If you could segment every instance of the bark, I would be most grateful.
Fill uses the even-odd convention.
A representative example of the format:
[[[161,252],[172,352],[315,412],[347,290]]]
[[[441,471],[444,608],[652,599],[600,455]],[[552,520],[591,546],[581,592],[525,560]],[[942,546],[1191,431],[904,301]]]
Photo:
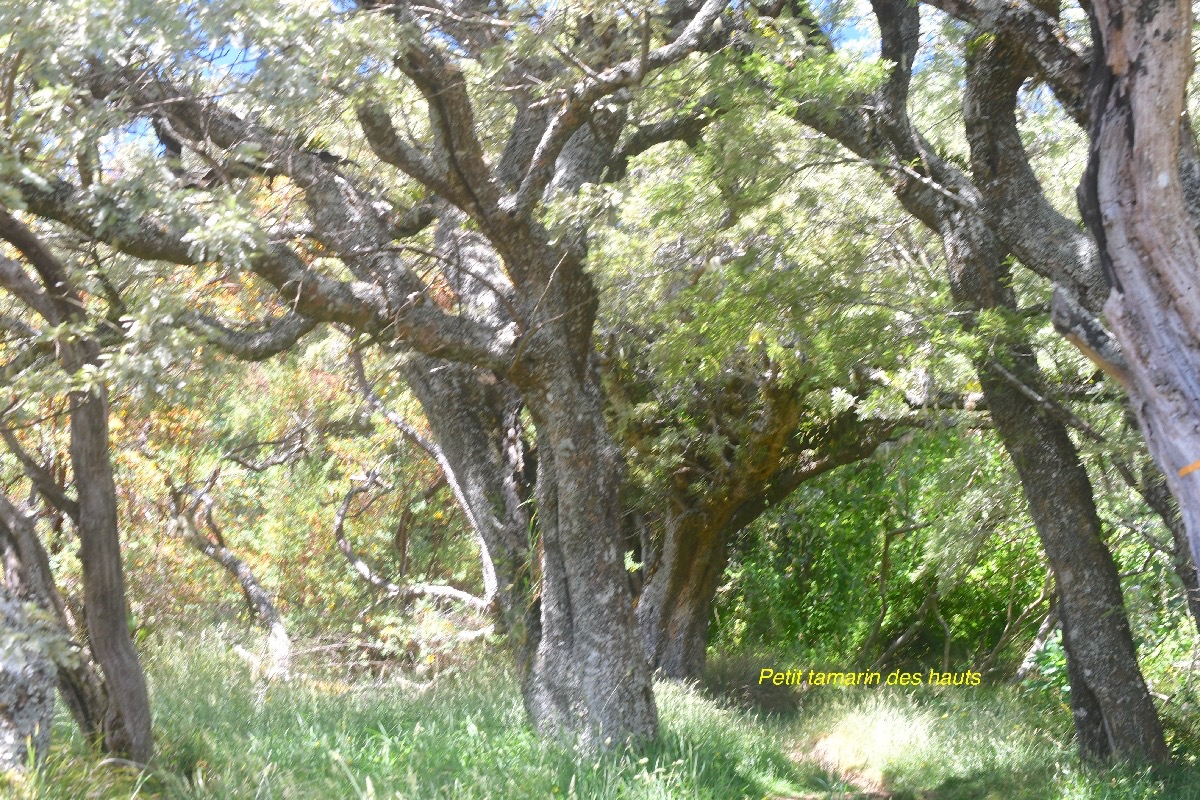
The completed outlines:
[[[36,761],[44,757],[49,745],[54,702],[55,668],[47,654],[48,640],[53,633],[31,619],[28,610],[9,589],[5,582],[0,582],[0,771],[23,769],[32,755]]]
[[[691,514],[671,515],[663,532],[663,545],[657,568],[639,597],[636,611],[644,647],[651,664],[663,677],[693,679],[702,675],[705,664],[711,606],[728,560],[728,533],[724,525],[707,524],[698,509]]]
[[[78,391],[70,394],[71,437],[70,446],[72,468],[80,506],[80,558],[83,571],[85,616],[90,646],[104,673],[110,703],[104,731],[105,748],[110,752],[125,754],[136,762],[147,763],[153,752],[149,699],[144,676],[130,633],[118,529],[116,493],[109,456],[108,405],[101,389],[90,392]]]
[[[578,731],[585,746],[603,745],[626,737],[653,737],[657,729],[657,715],[647,663],[636,632],[630,588],[624,564],[620,519],[621,457],[606,431],[597,366],[563,348],[559,361],[538,360],[551,365],[544,385],[525,394],[538,432],[539,457],[537,495],[541,543],[540,637],[532,669],[532,690],[525,700],[538,729],[549,736]]]
[[[1091,671],[1085,666],[1076,646],[1077,635],[1087,635],[1084,631],[1072,630],[1069,615],[1065,608],[1060,612],[1070,691],[1070,703],[1080,757],[1083,762],[1101,763],[1109,760],[1114,753],[1116,743],[1110,736],[1106,721],[1105,710],[1089,678]],[[1126,757],[1143,757],[1142,752],[1136,751],[1120,753]]]
[[[1200,551],[1200,451],[1200,289],[1195,278],[1200,256],[1200,243],[1188,213],[1179,155],[1192,136],[1184,117],[1187,84],[1192,68],[1189,38],[1180,32],[1191,30],[1191,7],[1186,1],[1121,4],[1108,0],[1092,5],[1092,22],[1096,51],[1089,80],[1092,126],[1089,164],[1078,194],[1084,219],[1097,241],[1112,289],[1104,310],[1129,364],[1126,387],[1148,446],[1180,507],[1193,555]]]
[[[54,583],[47,555],[35,533],[33,518],[0,493],[0,543],[4,560],[4,580],[20,600],[33,603],[49,618],[56,620],[63,640],[86,639],[86,633],[67,606]],[[101,745],[109,706],[107,692],[94,660],[86,647],[78,647],[79,657],[57,660],[56,667],[60,694],[86,741]]]
[[[996,352],[977,361],[980,382],[997,431],[1018,472],[1034,523],[1056,581],[1072,688],[1071,697],[1082,758],[1101,761],[1111,755],[1126,759],[1168,761],[1169,755],[1157,713],[1139,669],[1132,636],[1124,611],[1118,572],[1103,539],[1090,481],[1064,424],[1022,390],[1045,396],[1035,357],[1029,345],[1015,334],[1003,334],[992,346]],[[959,304],[972,311],[1016,309],[1004,261],[1007,254],[984,226],[947,202],[943,208],[941,226],[953,295]],[[1004,374],[989,366],[994,357],[1007,363]]]

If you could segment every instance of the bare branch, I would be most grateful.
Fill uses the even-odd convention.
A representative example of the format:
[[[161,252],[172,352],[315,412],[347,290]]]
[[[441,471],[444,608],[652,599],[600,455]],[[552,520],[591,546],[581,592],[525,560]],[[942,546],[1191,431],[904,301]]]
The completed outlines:
[[[1062,286],[1056,286],[1052,295],[1051,320],[1056,330],[1071,342],[1100,368],[1123,386],[1129,386],[1128,364],[1117,342],[1100,322],[1088,312]]]
[[[557,158],[572,135],[589,119],[595,103],[622,88],[639,84],[650,71],[660,69],[683,59],[698,48],[704,36],[726,7],[724,0],[706,0],[674,41],[608,68],[593,77],[587,77],[563,93],[561,109],[551,118],[533,155],[528,168],[517,190],[503,199],[502,206],[512,217],[521,218],[526,216],[545,191],[553,175]]]
[[[65,514],[73,521],[79,523],[79,503],[67,495],[66,490],[43,465],[39,464],[20,443],[13,432],[8,427],[0,427],[0,436],[20,463],[26,475],[50,505]]]
[[[365,102],[356,107],[356,114],[368,144],[379,160],[391,165],[436,191],[446,191],[448,176],[445,170],[440,168],[423,152],[411,144],[397,132],[386,109],[377,102]]]
[[[172,526],[190,545],[225,569],[239,584],[251,609],[268,632],[267,650],[270,661],[268,678],[286,678],[290,670],[291,645],[282,616],[278,611],[270,594],[260,583],[250,567],[227,547],[213,514],[215,504],[210,494],[219,476],[219,467],[212,471],[204,486],[197,490],[177,490],[168,481]],[[200,530],[196,520],[200,517],[213,536],[207,535]],[[193,499],[190,504],[185,504],[185,498],[189,493]]]
[[[336,541],[339,548],[356,573],[365,581],[375,588],[385,593],[387,597],[408,601],[421,597],[427,597],[435,600],[459,602],[477,611],[486,611],[490,605],[489,601],[449,586],[430,584],[397,585],[377,575],[366,562],[356,555],[345,534],[345,523],[354,497],[369,490],[367,484],[349,489],[335,517],[334,532]],[[373,472],[369,479],[375,478]]]
[[[65,269],[61,263],[32,231],[14,217],[0,205],[0,237],[7,241],[19,250],[33,267],[40,277],[45,290],[59,307],[61,316],[67,318],[78,315],[82,308],[74,301],[71,281]]]
[[[265,442],[254,442],[226,451],[223,457],[255,473],[262,472],[272,467],[291,462],[307,451],[303,424],[292,429],[281,439]],[[248,451],[261,449],[265,447],[275,447],[277,451],[260,461],[255,461],[242,455]]]
[[[492,602],[498,589],[495,569],[480,522],[474,513],[453,467],[439,445],[421,434],[401,416],[386,406],[374,391],[366,376],[360,354],[356,351],[351,351],[350,356],[351,365],[361,390],[369,405],[380,413],[408,439],[427,452],[437,463],[458,504],[474,534],[479,548],[484,584],[486,604]]]
[[[61,320],[58,307],[47,293],[36,283],[19,263],[0,254],[0,285],[52,325],[60,324]]]

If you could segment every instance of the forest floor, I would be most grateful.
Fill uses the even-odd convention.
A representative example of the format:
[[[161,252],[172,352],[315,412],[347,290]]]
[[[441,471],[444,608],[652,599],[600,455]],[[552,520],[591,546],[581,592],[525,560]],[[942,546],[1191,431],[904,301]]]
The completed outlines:
[[[41,772],[0,787],[0,797],[27,800],[33,798],[294,798],[298,800],[473,799],[607,798],[695,800],[857,798],[933,799],[1200,798],[1200,771],[1185,753],[1184,732],[1172,730],[1182,766],[1163,772],[1126,768],[1084,770],[1073,753],[1068,710],[1046,694],[1003,687],[894,689],[879,687],[757,692],[751,680],[738,680],[752,660],[717,660],[709,686],[661,684],[657,687],[663,734],[655,744],[591,756],[538,740],[527,727],[514,683],[504,669],[484,661],[446,668],[430,681],[402,681],[303,664],[298,677],[286,683],[263,684],[234,652],[228,633],[160,637],[148,647],[146,661],[155,705],[158,755],[151,771],[93,757],[74,734],[69,720],[60,712],[51,754]]]

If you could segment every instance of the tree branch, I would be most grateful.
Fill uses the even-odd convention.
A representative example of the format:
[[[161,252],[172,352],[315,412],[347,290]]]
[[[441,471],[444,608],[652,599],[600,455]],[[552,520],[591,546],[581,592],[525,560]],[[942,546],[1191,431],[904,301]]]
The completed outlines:
[[[615,151],[609,164],[606,180],[619,181],[624,177],[630,159],[658,145],[673,141],[682,141],[692,148],[698,143],[702,132],[713,122],[728,111],[715,94],[708,94],[698,99],[690,110],[656,123],[638,126]]]
[[[20,463],[26,475],[50,505],[70,518],[73,522],[78,523],[80,510],[78,502],[67,495],[65,488],[52,476],[48,470],[36,461],[20,443],[13,432],[8,427],[0,427],[0,436]]]
[[[706,0],[674,41],[607,68],[593,77],[588,77],[563,92],[560,110],[552,116],[535,150],[525,174],[516,191],[501,200],[502,208],[515,218],[524,218],[541,198],[553,175],[557,158],[572,135],[590,118],[592,105],[621,88],[639,84],[650,71],[657,70],[681,60],[696,50],[705,34],[728,5],[722,0]]]
[[[371,472],[365,485],[349,489],[335,516],[334,533],[338,547],[356,573],[365,581],[388,597],[408,601],[421,597],[427,597],[435,600],[459,602],[477,611],[487,611],[490,601],[449,586],[431,584],[397,585],[379,576],[361,558],[356,555],[345,534],[345,523],[354,497],[367,491],[370,484],[378,477]]]
[[[178,317],[180,323],[191,332],[237,358],[248,361],[261,361],[288,350],[319,324],[316,320],[291,312],[279,319],[270,322],[264,330],[256,331],[241,330],[227,327],[215,318],[193,311],[184,311]]]

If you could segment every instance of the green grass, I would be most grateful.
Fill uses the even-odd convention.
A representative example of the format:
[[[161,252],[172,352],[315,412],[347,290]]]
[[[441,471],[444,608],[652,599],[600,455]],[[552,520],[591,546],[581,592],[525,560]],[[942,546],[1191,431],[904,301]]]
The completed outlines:
[[[897,798],[1000,798],[1016,800],[1048,798],[1200,798],[1195,771],[1184,768],[1154,775],[1133,769],[1082,770],[1069,740],[1069,714],[1043,697],[1006,689],[952,690],[810,690],[790,716],[765,716],[735,709],[696,688],[667,684],[657,686],[663,733],[657,742],[595,756],[540,740],[528,729],[512,677],[496,666],[462,667],[425,690],[362,679],[347,684],[331,680],[257,686],[219,633],[160,641],[146,656],[155,707],[158,755],[150,773],[99,760],[82,746],[65,717],[58,719],[54,745],[42,772],[0,788],[0,797],[27,800],[31,798],[298,798],[318,800],[378,798],[524,800],[536,798],[608,798],[729,800],[739,798],[852,797],[857,789],[875,787]]]

